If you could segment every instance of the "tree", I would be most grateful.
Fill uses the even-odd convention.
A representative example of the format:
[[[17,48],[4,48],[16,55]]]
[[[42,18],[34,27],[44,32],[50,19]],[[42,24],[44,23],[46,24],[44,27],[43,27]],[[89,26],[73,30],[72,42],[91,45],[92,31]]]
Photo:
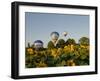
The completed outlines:
[[[47,47],[49,48],[47,49],[51,49],[55,48],[55,47],[52,41],[49,41]]]
[[[30,46],[34,49],[35,49],[34,44],[33,44]]]
[[[75,40],[70,38],[66,41],[67,46],[68,45],[72,45],[76,44]]]
[[[28,48],[30,48],[31,47],[29,42],[28,44]]]
[[[85,37],[83,37],[79,39],[79,44],[82,45],[89,45],[89,38]]]
[[[64,48],[65,44],[65,41],[63,39],[59,39],[57,45],[58,48]]]

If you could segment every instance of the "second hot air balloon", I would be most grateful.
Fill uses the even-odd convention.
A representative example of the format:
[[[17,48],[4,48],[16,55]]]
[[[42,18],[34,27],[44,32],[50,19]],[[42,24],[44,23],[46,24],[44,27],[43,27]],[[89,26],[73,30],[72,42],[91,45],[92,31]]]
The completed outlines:
[[[51,38],[54,44],[55,43],[56,43],[59,37],[59,33],[55,31],[51,33]]]

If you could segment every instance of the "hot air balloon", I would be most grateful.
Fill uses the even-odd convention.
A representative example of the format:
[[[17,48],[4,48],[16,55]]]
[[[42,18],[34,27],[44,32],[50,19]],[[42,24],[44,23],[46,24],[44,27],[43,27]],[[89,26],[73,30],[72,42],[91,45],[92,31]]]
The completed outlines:
[[[63,36],[65,36],[66,37],[68,33],[65,31],[63,32]]]
[[[40,40],[36,40],[34,43],[35,50],[36,49],[43,48],[43,42]]]
[[[59,37],[59,33],[54,31],[54,32],[51,33],[51,38],[54,44],[55,42],[56,44],[56,40],[57,41]]]

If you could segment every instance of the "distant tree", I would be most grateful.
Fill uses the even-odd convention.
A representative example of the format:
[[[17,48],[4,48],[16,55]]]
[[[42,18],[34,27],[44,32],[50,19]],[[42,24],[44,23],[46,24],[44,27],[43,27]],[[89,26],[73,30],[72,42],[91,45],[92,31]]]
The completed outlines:
[[[70,39],[70,37],[66,42],[67,45],[72,45],[76,44],[76,43],[74,39]]]
[[[33,43],[31,46],[33,48],[35,48]]]
[[[65,41],[63,39],[59,39],[57,45],[57,47],[62,48],[64,48],[65,44]]]
[[[30,48],[31,47],[29,42],[28,44],[28,48]]]
[[[51,49],[55,48],[55,47],[52,41],[49,41],[47,47],[49,48],[47,49]]]
[[[89,45],[89,38],[85,37],[83,37],[79,39],[79,44],[82,45]]]

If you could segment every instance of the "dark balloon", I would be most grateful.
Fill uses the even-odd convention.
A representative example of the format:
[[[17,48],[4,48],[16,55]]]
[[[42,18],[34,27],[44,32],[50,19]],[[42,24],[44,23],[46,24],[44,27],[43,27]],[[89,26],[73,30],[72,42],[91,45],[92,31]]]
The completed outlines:
[[[34,46],[37,50],[39,48],[43,48],[43,42],[41,40],[37,40],[34,42]]]
[[[40,40],[36,40],[36,41],[33,42],[35,43],[39,43],[43,44],[44,43]]]

